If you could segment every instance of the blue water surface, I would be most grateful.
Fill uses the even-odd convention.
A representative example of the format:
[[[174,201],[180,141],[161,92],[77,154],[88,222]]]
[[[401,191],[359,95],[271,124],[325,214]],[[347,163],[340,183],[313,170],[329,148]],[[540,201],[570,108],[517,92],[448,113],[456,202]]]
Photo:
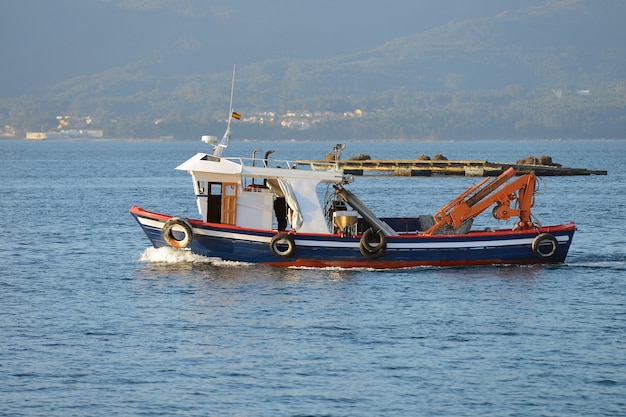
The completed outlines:
[[[626,413],[626,174],[626,141],[348,142],[343,157],[365,152],[375,158],[406,158],[442,153],[450,159],[476,159],[510,163],[530,155],[548,155],[564,166],[608,170],[608,176],[543,177],[533,212],[543,224],[576,222],[578,227],[566,265],[525,267],[421,268],[391,271],[323,269],[285,269],[241,264],[197,257],[174,249],[153,249],[128,211],[134,203],[150,210],[197,218],[189,174],[172,169],[196,152],[208,150],[202,142],[64,141],[0,141],[0,151],[0,415],[13,416],[499,416],[614,416]],[[432,213],[479,178],[360,178],[349,187],[382,217]],[[250,156],[254,149],[274,149],[277,159],[321,159],[334,145],[326,142],[234,142],[227,154]]]

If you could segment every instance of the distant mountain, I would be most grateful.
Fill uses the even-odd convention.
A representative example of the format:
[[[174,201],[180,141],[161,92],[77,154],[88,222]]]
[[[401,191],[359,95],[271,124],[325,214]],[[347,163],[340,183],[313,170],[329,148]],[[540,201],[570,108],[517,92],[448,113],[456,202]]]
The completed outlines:
[[[500,0],[478,0],[470,3],[464,0],[389,0],[382,2],[375,0],[353,1],[319,0],[312,2],[277,0],[266,2],[254,0],[66,0],[7,0],[0,3],[0,54],[3,58],[0,97],[34,92],[43,87],[79,76],[91,76],[105,71],[149,61],[159,60],[157,76],[181,76],[198,73],[228,71],[234,62],[244,65],[269,59],[317,59],[369,48],[389,40],[444,24],[452,19],[476,17],[497,13],[501,9]],[[520,4],[538,4],[539,0],[520,0]]]
[[[399,88],[425,90],[465,90],[501,88],[508,85],[522,85],[528,88],[545,85],[577,88],[594,83],[593,77],[602,77],[607,81],[621,78],[626,72],[626,56],[625,51],[626,27],[621,20],[626,14],[626,3],[618,1],[593,2],[589,1],[563,1],[513,12],[504,11],[493,17],[454,21],[436,28],[391,41],[373,49],[331,59],[321,65],[306,65],[312,71],[325,73],[325,82],[334,88],[351,83],[347,80],[359,80],[364,89],[378,88],[382,89]]]
[[[514,8],[504,9],[501,1],[417,1],[363,2],[357,11],[350,2],[272,2],[272,7],[264,7],[252,0],[233,2],[109,0],[60,0],[56,2],[28,0],[1,4],[3,31],[20,31],[7,14],[32,17],[32,31],[2,52],[5,57],[15,57],[4,68],[3,98],[0,102],[0,122],[15,125],[18,131],[53,123],[55,113],[88,114],[100,122],[109,136],[198,136],[225,115],[232,64],[237,62],[236,105],[245,115],[274,112],[277,118],[238,124],[239,133],[251,137],[418,137],[623,136],[626,80],[626,27],[621,20],[626,14],[626,3],[620,0],[519,0]],[[301,130],[285,129],[285,120],[279,117],[291,109],[334,113],[314,120],[302,120]],[[33,35],[47,37],[47,41],[24,45]],[[36,13],[26,12],[26,5],[37,4]]]

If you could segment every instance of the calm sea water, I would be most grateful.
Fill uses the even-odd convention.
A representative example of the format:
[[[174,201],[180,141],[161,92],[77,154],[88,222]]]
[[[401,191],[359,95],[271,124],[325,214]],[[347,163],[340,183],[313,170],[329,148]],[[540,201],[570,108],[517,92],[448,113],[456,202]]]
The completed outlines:
[[[483,159],[510,163],[529,155],[547,155],[566,166],[609,170],[609,176],[543,178],[533,213],[545,224],[576,221],[579,227],[566,265],[525,267],[423,268],[395,271],[288,269],[252,266],[205,259],[172,250],[154,250],[128,212],[132,204],[175,215],[197,217],[189,176],[172,168],[196,152],[208,150],[202,142],[50,141],[0,141],[0,415],[13,416],[418,416],[615,416],[626,412],[626,141],[410,142],[348,142],[344,157],[366,152],[375,158],[413,157],[441,153],[452,159]],[[381,216],[431,213],[476,180],[472,178],[358,178],[351,188]],[[279,159],[320,158],[332,149],[332,143],[291,143],[237,142],[227,152],[249,156],[254,149],[275,149]]]

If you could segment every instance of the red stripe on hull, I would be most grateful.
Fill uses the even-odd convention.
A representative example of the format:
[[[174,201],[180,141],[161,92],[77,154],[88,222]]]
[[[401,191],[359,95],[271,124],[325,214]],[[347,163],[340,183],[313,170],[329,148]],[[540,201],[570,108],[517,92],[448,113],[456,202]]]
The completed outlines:
[[[409,261],[386,261],[382,260],[376,261],[356,261],[350,260],[329,262],[314,260],[298,260],[290,262],[263,262],[264,265],[280,267],[311,268],[337,268],[348,269],[352,268],[365,269],[397,269],[423,267],[460,267],[477,266],[500,265],[523,265],[546,264],[557,264],[562,262],[557,260],[553,261],[537,260],[533,260],[514,262],[506,262],[496,259],[491,260],[463,261],[431,261],[427,262]]]

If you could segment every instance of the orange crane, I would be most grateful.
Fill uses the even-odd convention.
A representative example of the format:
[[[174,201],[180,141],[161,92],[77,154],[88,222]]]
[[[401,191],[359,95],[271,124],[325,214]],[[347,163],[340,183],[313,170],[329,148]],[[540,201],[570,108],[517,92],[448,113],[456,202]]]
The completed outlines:
[[[458,229],[466,221],[474,218],[495,203],[492,213],[496,219],[505,220],[515,216],[519,217],[519,221],[514,229],[525,230],[535,227],[531,219],[531,212],[536,182],[536,177],[534,173],[525,174],[508,183],[509,179],[515,176],[515,170],[511,167],[495,179],[487,178],[477,185],[471,186],[436,212],[434,216],[434,225],[425,231],[424,235],[431,235],[444,226],[448,226]],[[517,208],[511,207],[511,203],[517,199]]]

